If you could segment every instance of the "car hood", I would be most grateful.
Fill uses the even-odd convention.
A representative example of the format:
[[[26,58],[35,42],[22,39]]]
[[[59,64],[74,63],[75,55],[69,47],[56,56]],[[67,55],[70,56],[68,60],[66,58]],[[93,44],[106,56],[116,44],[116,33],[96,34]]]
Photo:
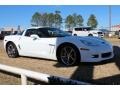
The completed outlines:
[[[110,43],[105,40],[101,38],[96,37],[92,37],[86,36],[88,37],[79,37],[80,40],[83,40],[89,42],[94,45],[96,46],[97,44],[97,46],[102,45],[109,45]]]
[[[80,37],[82,36],[71,36],[67,38],[74,40],[75,40],[79,41],[78,40],[82,42],[83,41],[84,42],[85,41],[89,43],[93,46],[107,45],[110,45],[110,43],[105,40],[101,38],[88,36]]]

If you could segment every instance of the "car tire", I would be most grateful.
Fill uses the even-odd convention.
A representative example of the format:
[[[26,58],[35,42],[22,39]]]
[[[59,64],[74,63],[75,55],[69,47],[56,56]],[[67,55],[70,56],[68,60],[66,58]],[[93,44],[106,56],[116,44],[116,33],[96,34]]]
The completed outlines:
[[[74,36],[77,36],[77,34],[74,34]]]
[[[93,36],[93,34],[89,34],[88,36]]]
[[[8,43],[6,47],[6,51],[7,53],[10,58],[15,58],[19,56],[18,50],[17,49],[15,45],[16,44],[10,43]]]
[[[58,61],[66,66],[70,66],[77,65],[80,61],[80,53],[77,47],[71,44],[65,44],[67,45],[63,45],[58,49],[57,53],[57,57]]]

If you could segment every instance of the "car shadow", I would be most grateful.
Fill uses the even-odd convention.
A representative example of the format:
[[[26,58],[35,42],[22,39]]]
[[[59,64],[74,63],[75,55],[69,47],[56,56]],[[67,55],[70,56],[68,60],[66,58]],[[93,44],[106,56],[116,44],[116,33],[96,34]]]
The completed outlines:
[[[116,46],[112,47],[114,48],[114,53],[115,57],[114,55],[114,61],[119,70],[120,70],[120,47]]]
[[[51,61],[54,62],[52,61],[57,62],[57,60],[55,60],[43,58],[34,57],[22,56],[18,56],[21,57],[27,58],[31,60],[31,59],[40,60],[47,61]]]
[[[96,83],[103,85],[120,85],[120,74],[115,75],[111,76],[98,79],[94,80],[94,83],[98,82]]]
[[[107,60],[101,62],[95,63],[79,63],[81,64],[77,65],[77,69],[73,72],[70,78],[75,80],[82,81],[94,84],[101,85],[111,85],[115,84],[116,85],[120,84],[120,74],[107,77],[105,77],[97,79],[93,79],[94,71],[94,67],[98,65],[102,65],[111,63],[115,63],[116,67],[120,70],[120,47],[116,46],[113,46],[114,53],[115,55],[113,59]],[[53,65],[60,68],[61,67],[66,67],[58,63],[55,65]]]

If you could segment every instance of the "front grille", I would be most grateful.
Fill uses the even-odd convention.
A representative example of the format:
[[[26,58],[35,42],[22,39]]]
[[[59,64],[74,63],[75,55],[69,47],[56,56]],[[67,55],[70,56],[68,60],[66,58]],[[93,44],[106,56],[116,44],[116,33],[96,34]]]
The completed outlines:
[[[97,55],[92,55],[92,58],[98,58],[100,56],[96,54]]]
[[[102,58],[106,58],[111,56],[112,53],[110,52],[106,53],[104,53],[102,54]]]

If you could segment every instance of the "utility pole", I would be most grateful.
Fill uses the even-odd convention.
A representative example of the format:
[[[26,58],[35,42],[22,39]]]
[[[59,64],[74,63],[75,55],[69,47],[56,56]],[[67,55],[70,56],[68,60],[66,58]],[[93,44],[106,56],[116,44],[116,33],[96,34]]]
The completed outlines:
[[[18,26],[17,31],[19,34],[21,32],[21,28],[19,24]]]
[[[109,5],[109,31],[111,31],[111,5]]]

